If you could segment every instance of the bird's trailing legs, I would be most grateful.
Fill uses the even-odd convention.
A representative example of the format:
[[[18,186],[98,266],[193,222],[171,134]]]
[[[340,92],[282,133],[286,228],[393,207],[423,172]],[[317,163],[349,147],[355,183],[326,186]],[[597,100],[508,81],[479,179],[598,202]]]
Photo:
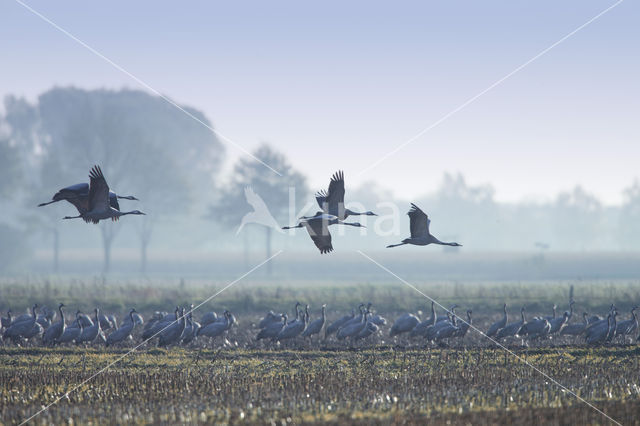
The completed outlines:
[[[82,218],[82,215],[77,215],[79,216],[67,216],[63,217],[63,219],[67,219]]]
[[[406,244],[408,243],[402,242],[401,243],[389,245],[385,247],[387,248],[391,248],[401,246]]]

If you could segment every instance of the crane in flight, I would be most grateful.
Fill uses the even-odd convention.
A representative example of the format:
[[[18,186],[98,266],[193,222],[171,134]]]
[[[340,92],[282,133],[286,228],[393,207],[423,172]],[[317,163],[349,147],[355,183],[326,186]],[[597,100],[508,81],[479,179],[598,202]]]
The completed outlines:
[[[344,176],[343,171],[337,171],[332,177],[327,191],[323,190],[316,192],[316,201],[324,213],[337,216],[340,221],[344,221],[349,215],[361,215],[378,216],[371,211],[361,212],[357,212],[344,208],[344,197],[345,193]]]
[[[411,237],[405,239],[400,243],[386,246],[389,248],[395,247],[407,244],[422,246],[433,244],[458,247],[463,246],[456,242],[442,242],[431,234],[429,229],[430,221],[426,213],[425,213],[418,207],[415,204],[411,203],[411,210],[407,213],[410,219],[410,229]]]
[[[281,228],[283,229],[306,228],[307,232],[314,243],[322,255],[323,254],[333,251],[331,235],[328,229],[328,225],[345,225],[357,227],[365,227],[357,222],[350,223],[341,221],[337,216],[318,211],[315,216],[300,218],[299,223],[295,226],[288,226]]]
[[[104,219],[112,219],[131,214],[136,215],[144,215],[146,214],[138,210],[123,212],[115,208],[110,204],[109,195],[109,187],[99,166],[95,165],[91,170],[89,175],[90,179],[90,184],[87,199],[87,207],[85,212],[78,209],[80,214],[77,216],[66,216],[62,219],[68,219],[81,218],[87,222],[91,222],[95,224]]]
[[[38,207],[40,207],[55,203],[59,201],[67,201],[75,207],[80,215],[88,211],[89,195],[89,191],[90,187],[89,183],[80,183],[63,188],[55,193],[51,201],[38,204]],[[134,200],[138,201],[137,197],[130,195],[124,196],[118,195],[114,192],[110,190],[109,193],[109,206],[117,210],[120,210],[118,199]],[[114,216],[111,220],[117,221],[120,217]],[[85,219],[88,223],[91,220]]]

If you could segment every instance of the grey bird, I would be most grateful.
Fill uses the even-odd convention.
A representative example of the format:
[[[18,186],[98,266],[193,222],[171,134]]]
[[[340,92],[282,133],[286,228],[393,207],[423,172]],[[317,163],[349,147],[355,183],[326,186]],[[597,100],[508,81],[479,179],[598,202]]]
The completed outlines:
[[[585,340],[587,344],[594,345],[604,344],[606,342],[609,335],[612,329],[615,329],[614,316],[611,312],[607,317],[607,325],[599,327],[592,329],[589,335],[585,335]]]
[[[9,327],[12,324],[13,320],[12,316],[12,312],[13,311],[9,310],[7,312],[7,317],[4,317],[0,318],[0,329],[5,329]]]
[[[307,337],[311,338],[312,335],[316,334],[320,334],[325,324],[326,320],[326,304],[322,304],[321,317],[317,319],[310,323],[302,333],[302,337]]]
[[[621,335],[624,341],[627,335],[635,333],[638,328],[638,319],[636,313],[638,306],[634,306],[631,310],[631,317],[630,319],[618,322],[616,326],[616,333],[615,331],[616,336]]]
[[[454,334],[454,337],[464,338],[472,324],[472,310],[467,310],[467,321],[460,324],[459,327],[458,331]]]
[[[133,312],[135,313],[125,316],[125,317],[123,321],[123,324],[133,321],[136,325],[142,325],[144,324],[144,320],[142,316],[137,312]],[[114,322],[115,318],[114,319],[113,317],[112,322]]]
[[[345,192],[344,175],[343,171],[337,171],[332,177],[327,191],[321,190],[316,193],[316,201],[323,212],[337,217],[340,221],[344,221],[348,216],[359,215],[363,215],[376,216],[376,214],[370,211],[362,212],[358,212],[345,208],[344,199]]]
[[[355,340],[359,340],[364,339],[376,333],[379,329],[378,325],[374,323],[371,319],[370,312],[367,312],[368,318],[365,322],[365,326],[352,338]]]
[[[277,340],[283,340],[292,339],[303,333],[306,328],[308,321],[308,305],[306,305],[306,313],[301,316],[302,318],[289,324],[281,330],[277,337]]]
[[[61,337],[65,330],[65,320],[64,313],[62,309],[65,305],[61,302],[59,305],[60,320],[52,325],[44,332],[43,337],[43,343],[46,345],[51,345],[55,344],[57,340]]]
[[[159,335],[158,346],[162,347],[171,345],[179,343],[182,337],[184,330],[186,326],[186,319],[184,313],[186,309],[182,308],[178,317],[176,312],[177,319],[170,322],[159,332],[158,337]]]
[[[129,313],[130,321],[122,323],[122,326],[107,336],[105,344],[108,346],[123,342],[126,339],[131,335],[137,323],[133,318],[133,314],[137,312],[134,307]]]
[[[16,342],[22,337],[28,334],[31,334],[32,330],[37,323],[37,310],[38,306],[36,303],[32,308],[32,314],[30,318],[22,321],[14,321],[4,332],[2,337],[4,341],[11,339]]]
[[[287,322],[288,318],[286,314],[281,314],[281,320],[276,322],[271,322],[261,329],[261,330],[256,337],[256,340],[269,339],[276,340],[279,333],[287,326]]]
[[[99,308],[96,307],[94,310],[95,314],[95,318],[92,326],[84,327],[84,328],[80,337],[75,339],[76,343],[80,344],[81,343],[90,343],[94,341],[98,338],[101,333],[101,330],[99,318]]]
[[[118,218],[125,215],[142,215],[146,214],[138,210],[134,210],[127,212],[123,212],[114,208],[110,205],[109,194],[109,187],[99,166],[94,166],[89,174],[90,180],[90,184],[88,196],[88,204],[86,212],[82,212],[77,216],[66,216],[62,219],[68,219],[81,218],[87,222],[91,222],[97,224],[100,220]]]
[[[418,324],[411,330],[410,335],[412,337],[424,337],[429,327],[433,326],[436,322],[438,318],[436,313],[434,300],[431,303],[431,316],[427,319],[423,321]]]
[[[405,313],[398,318],[394,323],[390,331],[390,336],[393,337],[400,334],[410,332],[420,322],[419,318],[415,315],[410,313]]]
[[[562,329],[562,328],[566,326],[571,316],[571,313],[565,311],[562,317],[557,318],[549,320],[550,326],[549,333],[550,335],[559,333]]]
[[[39,204],[38,207],[45,206],[60,201],[66,200],[75,207],[80,215],[84,214],[88,211],[89,197],[89,193],[90,187],[88,183],[81,183],[69,186],[60,190],[53,196],[51,201]],[[109,206],[117,210],[120,210],[118,199],[135,200],[139,200],[133,196],[121,196],[112,191],[109,191]],[[112,220],[116,221],[119,217],[113,217]],[[84,219],[88,222],[90,220]]]
[[[418,207],[415,204],[411,203],[411,208],[408,214],[410,218],[410,231],[411,237],[405,239],[400,243],[386,246],[389,248],[395,247],[408,244],[424,246],[431,244],[435,244],[449,246],[460,247],[461,244],[454,242],[442,242],[431,234],[429,229],[430,225],[430,220],[427,215]]]
[[[94,325],[93,321],[88,315],[81,312],[79,312],[79,313],[74,321],[69,327],[78,328],[78,327],[81,322],[82,327],[85,328]]]
[[[526,337],[530,340],[546,337],[549,333],[551,326],[550,322],[545,318],[539,318],[525,323],[517,333],[518,336],[522,337]]]
[[[63,333],[57,340],[58,344],[74,342],[82,333],[83,327],[81,322],[77,322],[78,327],[66,327]],[[80,311],[76,311],[76,319],[80,312]]]
[[[584,332],[588,324],[588,313],[584,311],[583,316],[583,323],[568,324],[560,330],[560,335],[565,335],[578,336]]]
[[[521,328],[525,323],[525,314],[524,316],[525,309],[524,305],[521,309],[521,320],[507,324],[504,328],[500,329],[496,335],[497,340],[515,336]]]
[[[345,315],[332,323],[325,329],[325,338],[332,334],[337,332],[346,322],[354,318],[355,316],[355,311],[353,308],[352,311],[350,315]]]
[[[224,313],[224,319],[207,325],[199,329],[198,336],[204,336],[212,338],[212,346],[216,337],[223,335],[225,331],[229,330],[229,329],[233,323],[231,319],[231,315],[229,311],[225,310]]]
[[[282,320],[282,314],[277,314],[272,311],[269,311],[260,321],[258,325],[258,328],[262,329],[268,326],[273,323],[281,322]]]
[[[486,334],[488,337],[492,337],[496,335],[498,332],[500,330],[506,326],[508,322],[507,306],[506,302],[503,306],[503,317],[499,320],[492,324]]]
[[[307,232],[314,243],[319,250],[321,254],[330,253],[333,249],[331,235],[328,229],[329,225],[344,225],[356,227],[365,227],[357,222],[343,222],[336,216],[324,213],[320,211],[313,216],[309,217],[303,217],[299,219],[299,223],[295,226],[288,226],[281,228],[283,229],[306,228]]]
[[[353,338],[359,334],[366,326],[367,323],[368,313],[365,313],[362,319],[359,323],[353,323],[340,329],[337,334],[338,340],[343,340],[347,338]]]
[[[182,344],[186,345],[192,342],[197,338],[199,330],[202,327],[201,324],[194,320],[192,315],[193,305],[192,305],[187,317],[187,323],[183,335]]]
[[[215,322],[219,319],[215,311],[209,311],[202,315],[200,322],[201,326],[205,326],[211,323]]]

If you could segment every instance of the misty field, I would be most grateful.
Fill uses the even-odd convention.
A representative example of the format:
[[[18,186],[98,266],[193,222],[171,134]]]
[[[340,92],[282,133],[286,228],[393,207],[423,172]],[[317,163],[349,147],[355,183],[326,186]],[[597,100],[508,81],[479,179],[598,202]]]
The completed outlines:
[[[34,424],[87,423],[262,423],[269,424],[330,422],[337,423],[424,423],[485,424],[503,423],[542,424],[608,424],[608,419],[535,371],[526,363],[498,348],[472,329],[464,339],[436,347],[404,338],[389,338],[389,327],[399,313],[413,311],[426,318],[429,300],[398,284],[323,284],[291,286],[273,282],[239,283],[195,311],[194,318],[209,310],[231,309],[239,321],[222,340],[200,339],[187,347],[156,348],[151,342],[131,351],[140,341],[140,328],[123,347],[106,348],[102,345],[46,348],[33,341],[20,348],[5,342],[0,351],[0,424],[19,423],[60,397],[60,401],[34,419]],[[640,409],[640,348],[635,341],[617,341],[607,346],[589,347],[579,338],[565,336],[521,346],[516,340],[508,342],[509,349],[621,423],[638,425]],[[602,315],[613,302],[623,315],[640,298],[640,286],[634,281],[506,283],[426,283],[416,287],[445,305],[458,302],[461,309],[473,308],[474,324],[483,331],[500,316],[500,305],[506,300],[513,319],[521,304],[526,304],[530,316],[549,314],[554,302],[562,313],[572,292],[577,302],[576,316],[584,310]],[[199,302],[222,287],[201,282],[107,282],[100,280],[26,281],[6,280],[1,283],[3,312],[11,306],[15,312],[35,302],[51,305],[64,300],[69,312],[78,308],[88,312],[96,305],[121,317],[133,305],[147,318],[156,310]],[[258,319],[269,309],[291,313],[294,302],[310,303],[312,319],[317,317],[320,305],[327,302],[329,322],[361,302],[371,301],[375,311],[389,320],[375,336],[355,344],[334,340],[293,341],[280,344],[255,340]]]

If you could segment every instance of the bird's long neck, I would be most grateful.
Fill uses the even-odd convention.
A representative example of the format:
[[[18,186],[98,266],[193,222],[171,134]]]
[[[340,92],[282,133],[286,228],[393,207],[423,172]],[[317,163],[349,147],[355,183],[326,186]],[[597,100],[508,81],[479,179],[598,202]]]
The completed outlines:
[[[62,311],[62,306],[59,307],[59,312],[61,317],[61,321],[63,325],[65,323],[65,319],[63,309]]]
[[[130,317],[132,324],[136,324],[134,322],[133,311],[130,311]]]
[[[345,222],[338,220],[333,220],[335,221],[330,221],[330,224],[337,224],[350,226],[359,227],[361,226],[361,224],[357,222]]]

